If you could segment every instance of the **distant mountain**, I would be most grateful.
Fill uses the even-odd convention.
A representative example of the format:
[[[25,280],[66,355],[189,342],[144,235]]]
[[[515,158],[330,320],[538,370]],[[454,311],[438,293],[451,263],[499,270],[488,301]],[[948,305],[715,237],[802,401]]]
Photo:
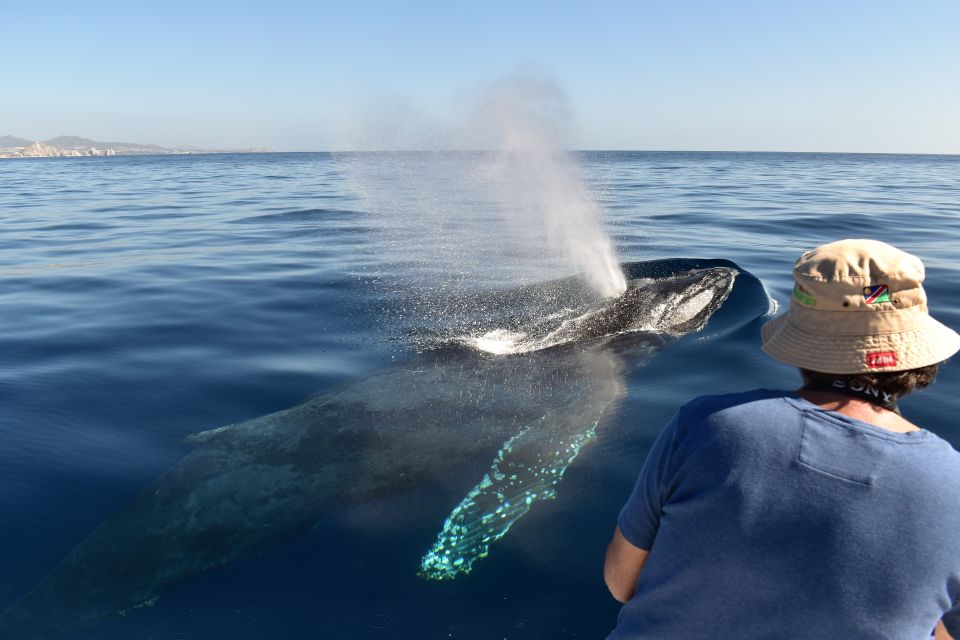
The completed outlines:
[[[122,142],[102,142],[76,136],[58,136],[44,141],[44,143],[59,149],[94,148],[112,148],[117,150],[126,149],[150,150],[161,151],[169,151],[169,149],[156,145],[149,144]]]
[[[0,148],[8,148],[25,147],[31,144],[33,141],[9,135],[5,135],[0,137]]]

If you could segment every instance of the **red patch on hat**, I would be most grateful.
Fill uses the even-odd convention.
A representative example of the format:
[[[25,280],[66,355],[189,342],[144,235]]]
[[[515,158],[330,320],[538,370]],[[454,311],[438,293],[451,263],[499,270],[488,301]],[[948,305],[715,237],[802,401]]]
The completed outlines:
[[[897,359],[896,352],[890,351],[885,351],[881,352],[870,352],[866,354],[867,366],[871,368],[883,368],[897,365]]]

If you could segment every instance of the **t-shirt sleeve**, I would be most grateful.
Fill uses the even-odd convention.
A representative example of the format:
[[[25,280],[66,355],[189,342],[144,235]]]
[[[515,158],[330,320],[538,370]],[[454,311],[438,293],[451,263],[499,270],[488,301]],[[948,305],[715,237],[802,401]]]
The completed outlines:
[[[660,522],[660,517],[666,494],[665,488],[667,484],[670,463],[679,417],[679,412],[672,419],[656,439],[644,463],[633,491],[618,517],[618,527],[628,542],[641,549],[650,550]]]

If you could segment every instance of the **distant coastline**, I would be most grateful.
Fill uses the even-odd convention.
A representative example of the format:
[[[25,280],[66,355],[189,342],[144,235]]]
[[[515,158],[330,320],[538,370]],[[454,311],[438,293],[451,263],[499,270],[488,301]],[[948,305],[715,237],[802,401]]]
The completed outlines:
[[[169,148],[151,144],[119,142],[102,142],[76,136],[60,136],[43,141],[34,141],[14,136],[0,136],[0,158],[76,157],[97,157],[127,155],[182,155],[220,153],[268,153],[274,150],[263,148],[225,149],[209,149],[189,147]]]

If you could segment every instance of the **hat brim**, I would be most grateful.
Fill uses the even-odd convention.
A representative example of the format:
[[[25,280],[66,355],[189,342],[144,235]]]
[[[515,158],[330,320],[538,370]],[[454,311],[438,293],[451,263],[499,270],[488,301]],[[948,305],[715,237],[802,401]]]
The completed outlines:
[[[935,364],[948,359],[960,349],[960,335],[928,315],[917,328],[909,331],[881,335],[849,336],[806,332],[791,323],[789,311],[762,325],[763,351],[777,360],[805,369],[826,373],[847,374],[883,371],[903,371]],[[870,354],[892,353],[896,354],[895,362],[885,366],[870,365]]]

